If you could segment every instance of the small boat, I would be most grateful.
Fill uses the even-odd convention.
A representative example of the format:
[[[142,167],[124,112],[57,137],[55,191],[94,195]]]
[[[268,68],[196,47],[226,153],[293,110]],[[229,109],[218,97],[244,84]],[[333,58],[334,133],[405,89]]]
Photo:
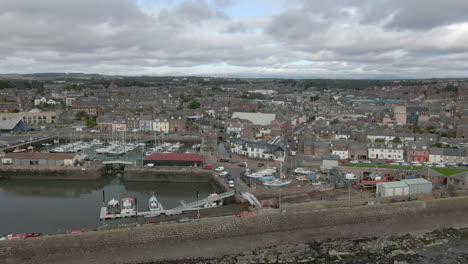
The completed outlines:
[[[125,198],[121,200],[121,214],[124,215],[135,214],[135,204],[133,199],[131,198]]]
[[[18,149],[18,148],[14,150],[13,149],[13,153],[22,153],[27,152],[27,149]]]
[[[119,203],[116,199],[112,199],[108,202],[107,209],[107,214],[120,214],[120,212],[121,212]]]
[[[26,238],[26,234],[22,233],[23,234],[10,234],[3,236],[5,237],[0,238],[0,240],[24,240]]]
[[[33,151],[34,149],[34,147],[30,145],[29,147],[28,145],[27,151]]]
[[[160,211],[162,210],[162,206],[161,205],[158,201],[155,195],[152,195],[149,199],[149,201],[148,206],[150,211]]]
[[[29,233],[25,235],[25,238],[27,238],[40,237],[44,235],[41,233]]]
[[[57,147],[49,151],[51,153],[62,153],[66,152],[64,148],[62,147]]]
[[[211,193],[213,194],[209,194],[207,198],[208,202],[204,207],[207,208],[219,207],[223,205],[223,202],[220,196],[216,193]]]
[[[276,179],[274,180],[262,182],[264,183],[262,184],[270,188],[278,188],[286,186],[290,184],[292,182],[289,180],[284,180]]]

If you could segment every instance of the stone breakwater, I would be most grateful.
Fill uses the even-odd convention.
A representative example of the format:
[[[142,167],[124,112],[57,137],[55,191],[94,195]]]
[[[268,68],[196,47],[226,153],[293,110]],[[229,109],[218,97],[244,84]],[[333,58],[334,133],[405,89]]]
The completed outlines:
[[[146,262],[157,264],[228,264],[273,263],[346,263],[350,264],[369,263],[463,263],[468,263],[468,229],[443,229],[418,235],[404,234],[406,235],[381,238],[374,238],[355,240],[346,240],[342,239],[320,242],[316,241],[294,244],[288,244],[245,251],[238,254],[211,258],[183,259],[184,260]]]
[[[87,167],[83,167],[49,166],[17,166],[10,165],[6,166],[0,166],[0,174],[3,179],[47,179],[70,180],[89,180],[100,179],[105,173],[105,167],[101,165],[99,166]]]

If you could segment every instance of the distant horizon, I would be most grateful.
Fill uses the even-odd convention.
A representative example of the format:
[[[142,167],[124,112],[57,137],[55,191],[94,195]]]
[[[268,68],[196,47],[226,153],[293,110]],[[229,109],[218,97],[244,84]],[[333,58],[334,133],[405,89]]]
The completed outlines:
[[[361,78],[357,77],[351,78],[344,78],[339,77],[333,78],[317,77],[285,76],[269,77],[261,76],[257,77],[243,76],[219,76],[214,75],[210,76],[206,75],[205,76],[201,75],[135,75],[113,74],[92,73],[78,72],[34,72],[30,73],[0,73],[0,77],[8,75],[16,75],[20,76],[29,75],[64,74],[71,74],[96,75],[108,77],[140,77],[181,78],[224,78],[247,79],[281,79],[288,80],[286,79],[308,80],[306,79],[313,80],[383,80],[381,81],[389,80],[393,81],[400,80],[443,80],[456,79],[463,80],[468,79],[468,77],[440,77],[418,78],[401,78],[397,77],[389,78]]]

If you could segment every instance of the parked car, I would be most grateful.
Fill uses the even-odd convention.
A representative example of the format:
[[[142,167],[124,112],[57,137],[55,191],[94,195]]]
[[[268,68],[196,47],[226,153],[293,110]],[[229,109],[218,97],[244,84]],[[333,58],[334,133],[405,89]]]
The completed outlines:
[[[233,180],[229,180],[228,183],[228,185],[230,188],[234,188],[234,181]]]
[[[367,205],[376,205],[381,203],[377,201],[376,201],[368,201],[364,204]]]
[[[218,175],[222,177],[226,176],[228,173],[227,171],[223,171],[218,174]]]
[[[264,165],[264,163],[258,163],[257,167],[258,166],[259,167],[263,167]]]
[[[351,160],[350,163],[353,164],[357,164],[360,162],[357,160]]]
[[[237,163],[237,160],[230,160],[227,162],[232,163]]]
[[[213,169],[213,165],[209,164],[205,164],[202,168],[202,169],[211,170]]]
[[[184,218],[180,218],[175,221],[178,223],[182,223],[191,222],[192,220],[191,218],[185,217]]]
[[[229,159],[220,158],[218,161],[219,162],[229,162]]]
[[[143,166],[145,167],[154,167],[154,164],[153,163],[149,163],[145,165]]]
[[[222,166],[220,166],[216,168],[215,171],[221,172],[222,171],[226,169]]]
[[[227,174],[224,176],[227,181],[232,180],[233,180],[233,178],[231,174]]]
[[[237,165],[240,167],[246,167],[249,165],[245,162],[242,162]]]
[[[361,162],[361,163],[365,164],[369,164],[373,163],[369,160],[364,160],[362,161]]]

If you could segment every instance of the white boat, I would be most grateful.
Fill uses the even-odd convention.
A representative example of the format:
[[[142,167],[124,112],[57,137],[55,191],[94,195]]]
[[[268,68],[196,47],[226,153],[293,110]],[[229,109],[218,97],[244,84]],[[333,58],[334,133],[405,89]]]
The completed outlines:
[[[223,205],[223,202],[220,196],[216,193],[211,193],[213,194],[209,194],[207,198],[208,199],[208,203],[203,207],[208,208],[219,207]]]
[[[313,173],[312,171],[306,170],[303,168],[297,168],[292,171],[297,174],[301,174],[305,175]]]
[[[148,204],[149,210],[153,212],[157,211],[161,211],[162,210],[162,206],[157,199],[155,195],[153,195],[149,198],[149,202]]]
[[[122,207],[121,212],[122,215],[126,215],[135,214],[135,207],[134,200],[131,198],[125,198],[121,200]]]
[[[57,147],[53,149],[49,152],[56,153],[62,153],[67,151],[62,147]]]
[[[107,209],[107,214],[120,214],[121,212],[119,203],[116,199],[112,199],[108,202]]]
[[[270,188],[278,188],[286,186],[290,184],[292,182],[289,180],[284,180],[276,179],[274,180],[262,182],[264,183],[262,184]]]

